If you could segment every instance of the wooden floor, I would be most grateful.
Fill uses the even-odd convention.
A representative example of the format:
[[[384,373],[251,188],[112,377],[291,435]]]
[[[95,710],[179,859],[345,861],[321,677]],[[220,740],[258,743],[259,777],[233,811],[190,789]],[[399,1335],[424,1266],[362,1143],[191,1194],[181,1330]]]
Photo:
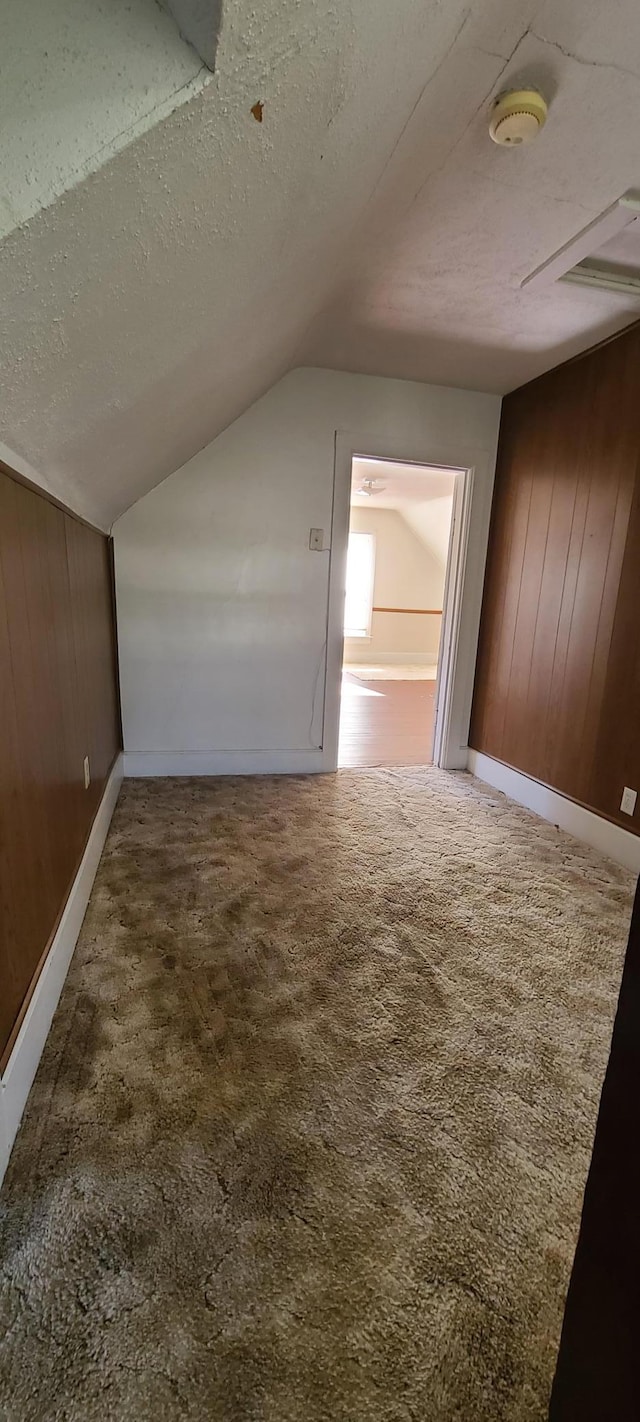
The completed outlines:
[[[364,681],[345,671],[343,677],[338,765],[344,768],[375,766],[414,765],[431,763],[432,757],[436,681]]]

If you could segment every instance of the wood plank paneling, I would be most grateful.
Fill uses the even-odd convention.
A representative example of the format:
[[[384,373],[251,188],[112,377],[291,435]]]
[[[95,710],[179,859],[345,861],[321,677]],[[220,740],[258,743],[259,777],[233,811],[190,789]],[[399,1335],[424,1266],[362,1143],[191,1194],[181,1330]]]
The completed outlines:
[[[618,816],[620,786],[640,787],[640,477],[635,487],[608,655],[601,713],[591,764],[591,783],[594,800],[607,815],[629,825],[628,816]],[[640,819],[640,806],[636,807],[636,819]]]
[[[638,484],[640,451],[640,330],[635,328],[606,345],[546,375],[506,397],[503,408],[470,740],[473,747],[555,788],[626,827],[640,833],[640,807],[634,821],[618,810],[624,784],[640,790],[640,521]]]
[[[63,908],[112,764],[120,745],[111,582],[108,540],[7,474],[0,471],[0,1057],[6,1047]],[[89,753],[93,780],[89,792],[84,790],[83,759]]]
[[[83,735],[90,759],[92,778],[89,794],[93,814],[98,807],[105,781],[114,757],[114,742],[119,744],[120,738],[112,606],[111,566],[107,539],[96,540],[96,534],[80,523],[69,518],[66,527],[66,537],[79,700],[83,715]]]

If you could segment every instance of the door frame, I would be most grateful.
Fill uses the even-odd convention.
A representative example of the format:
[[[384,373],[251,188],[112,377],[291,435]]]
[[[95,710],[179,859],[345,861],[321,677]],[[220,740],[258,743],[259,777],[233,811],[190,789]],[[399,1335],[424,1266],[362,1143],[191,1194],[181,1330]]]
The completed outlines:
[[[455,474],[452,515],[443,601],[443,612],[437,674],[433,763],[441,768],[462,768],[466,763],[466,742],[461,762],[461,727],[455,725],[455,707],[462,679],[469,669],[461,667],[459,653],[475,476],[475,463],[452,460],[450,449],[444,458],[436,447],[429,452],[381,447],[380,440],[336,431],[335,438],[333,499],[328,589],[326,676],[322,742],[324,771],[335,771],[338,767],[338,749],[344,641],[343,624],[353,458],[357,457],[444,468]],[[462,731],[465,741],[469,716]]]

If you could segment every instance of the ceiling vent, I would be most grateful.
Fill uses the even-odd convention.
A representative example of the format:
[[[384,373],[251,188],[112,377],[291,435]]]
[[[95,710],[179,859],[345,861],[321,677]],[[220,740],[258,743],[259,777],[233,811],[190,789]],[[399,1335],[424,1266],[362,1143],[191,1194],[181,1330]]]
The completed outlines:
[[[559,280],[640,297],[640,193],[627,192],[521,282],[523,288],[542,289]]]

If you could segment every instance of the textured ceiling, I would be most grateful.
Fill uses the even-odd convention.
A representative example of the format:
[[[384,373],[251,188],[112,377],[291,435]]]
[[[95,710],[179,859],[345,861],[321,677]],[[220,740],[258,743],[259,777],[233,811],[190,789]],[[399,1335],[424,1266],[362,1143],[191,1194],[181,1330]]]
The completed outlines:
[[[222,0],[159,0],[159,3],[173,15],[180,33],[194,48],[210,70],[214,69],[221,18]]]
[[[398,512],[444,570],[447,561],[452,512],[455,474],[447,469],[388,461],[354,458],[352,466],[352,505],[365,510],[387,509]],[[360,496],[357,491],[364,478],[378,480],[379,491],[371,496]]]
[[[448,469],[410,464],[395,461],[377,460],[355,457],[352,464],[352,490],[351,503],[360,507],[378,507],[400,510],[407,504],[422,503],[450,495],[453,491],[455,475]],[[357,492],[364,480],[375,480],[378,486],[376,493],[371,496],[362,496]]]
[[[509,6],[484,5],[469,11],[453,48],[420,99],[380,187],[377,210],[362,233],[358,262],[347,268],[333,298],[308,335],[305,354],[311,362],[351,370],[474,387],[504,393],[640,316],[640,302],[632,298],[557,284],[546,291],[520,291],[521,280],[619,196],[640,183],[640,155],[636,137],[640,120],[640,8],[635,0],[549,0],[528,4],[518,0]],[[529,148],[503,149],[488,141],[487,117],[489,97],[508,87],[538,85],[550,102],[549,121],[540,138]],[[501,40],[489,37],[490,21],[501,13],[510,20]],[[475,44],[479,14],[485,14],[487,33]],[[488,50],[509,56],[496,70]],[[482,94],[482,77],[490,81]]]
[[[3,180],[0,192],[0,238],[26,221],[199,91],[210,78],[200,56],[181,37],[175,20],[151,0],[13,0],[0,0],[2,46],[0,96],[0,162]]]
[[[115,153],[94,154],[94,169],[5,238],[0,248],[3,390],[0,440],[63,499],[104,526],[209,441],[293,364],[308,363],[504,392],[639,315],[634,300],[562,286],[543,293],[520,292],[520,279],[626,189],[640,186],[640,5],[626,0],[346,0],[261,0],[224,0],[214,75],[194,97]],[[487,139],[487,111],[493,93],[522,81],[539,83],[552,104],[547,128],[531,149],[502,151]],[[263,103],[261,123],[250,110]]]

